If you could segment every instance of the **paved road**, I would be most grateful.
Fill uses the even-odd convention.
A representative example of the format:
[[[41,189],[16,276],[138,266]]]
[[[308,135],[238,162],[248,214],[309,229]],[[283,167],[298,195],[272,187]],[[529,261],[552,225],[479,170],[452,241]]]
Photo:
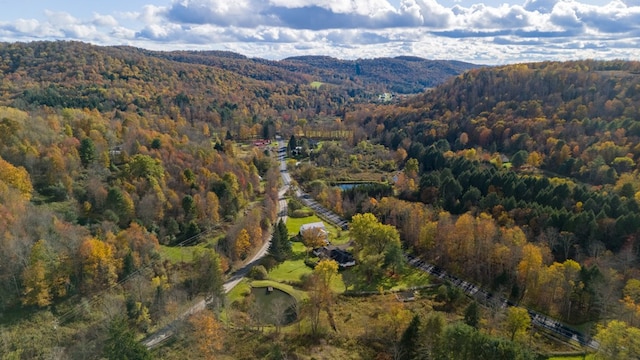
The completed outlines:
[[[143,340],[142,344],[150,350],[172,337],[175,333],[178,322],[183,320],[196,313],[205,309],[207,302],[202,299],[187,310],[171,323]],[[237,286],[248,273],[252,267],[258,264],[263,257],[267,254],[271,239],[270,233],[268,239],[255,255],[241,268],[234,272],[223,285],[224,292],[228,293],[236,286]],[[280,139],[279,144],[278,159],[281,163],[280,168],[284,184],[279,191],[278,212],[278,220],[287,221],[287,203],[284,197],[289,188],[291,182],[291,178],[287,171],[285,160],[286,145]]]
[[[343,229],[343,230],[347,230],[349,225],[348,222],[333,212],[327,209],[318,203],[307,194],[302,192],[301,190],[297,190],[296,194],[304,204],[314,210],[318,216],[331,223]]]
[[[442,269],[427,263],[418,258],[405,254],[406,259],[410,264],[419,268],[431,275],[447,281],[459,288],[470,296],[485,304],[492,304],[503,308],[516,305],[511,302],[499,296],[495,296],[491,293],[484,290],[478,287],[473,284],[457,278],[447,273]],[[573,341],[596,350],[599,348],[599,344],[594,340],[558,321],[529,309],[528,310],[533,325],[553,332],[568,340]],[[318,214],[326,220],[344,229],[348,229],[348,222],[336,214],[320,205],[307,194],[298,189],[296,194],[304,204],[312,208]],[[286,166],[282,160],[281,169],[286,186],[290,184],[291,179],[287,171]],[[284,160],[284,153],[286,150],[283,144],[280,144],[282,157]]]
[[[304,205],[310,207],[318,216],[331,223],[345,230],[348,229],[348,222],[336,214],[322,206],[309,195],[297,188],[295,194],[301,201]],[[286,147],[284,141],[280,140],[278,150],[278,156],[281,162],[280,169],[285,188],[291,184],[291,177],[287,169],[285,161]]]
[[[405,257],[408,263],[432,275],[448,282],[457,287],[470,296],[482,303],[505,308],[516,305],[510,301],[500,296],[495,296],[491,293],[472,284],[447,273],[443,269],[425,262],[417,257],[405,253]],[[553,319],[529,309],[527,309],[533,325],[553,332],[567,339],[596,350],[599,348],[598,342],[587,337],[583,334],[554,319]]]

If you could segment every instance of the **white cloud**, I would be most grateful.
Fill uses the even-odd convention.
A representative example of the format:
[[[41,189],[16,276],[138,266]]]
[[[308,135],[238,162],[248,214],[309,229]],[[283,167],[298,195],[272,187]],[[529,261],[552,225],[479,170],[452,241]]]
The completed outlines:
[[[14,22],[14,27],[17,32],[26,33],[36,33],[38,30],[40,26],[40,22],[34,19],[24,20],[26,19],[19,19]]]
[[[94,17],[92,23],[97,26],[106,27],[113,27],[111,28],[118,26],[118,22],[114,17],[110,15],[106,15],[94,14]]]
[[[45,10],[45,15],[50,23],[55,26],[66,26],[72,24],[76,24],[80,21],[74,17],[66,12],[55,11]]]

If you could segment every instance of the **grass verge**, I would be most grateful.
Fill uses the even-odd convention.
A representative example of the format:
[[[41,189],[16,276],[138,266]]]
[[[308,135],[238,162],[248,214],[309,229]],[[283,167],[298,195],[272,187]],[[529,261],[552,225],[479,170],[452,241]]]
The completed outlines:
[[[289,294],[295,298],[299,302],[304,300],[308,298],[306,292],[299,290],[295,289],[293,286],[269,280],[256,280],[249,283],[253,287],[267,287],[271,286]]]

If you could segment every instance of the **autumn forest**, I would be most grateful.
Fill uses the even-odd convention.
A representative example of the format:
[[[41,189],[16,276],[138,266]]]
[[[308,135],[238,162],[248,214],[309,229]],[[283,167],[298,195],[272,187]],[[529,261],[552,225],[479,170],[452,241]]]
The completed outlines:
[[[570,61],[479,67],[472,64],[407,57],[345,61],[321,56],[270,61],[226,52],[159,52],[127,47],[101,47],[75,42],[0,43],[0,359],[172,359],[187,358],[256,359],[371,359],[542,359],[569,354],[608,359],[640,357],[640,112],[640,63],[624,61]],[[516,305],[503,309],[476,300],[446,281],[430,277],[407,263],[405,255],[419,258]],[[354,254],[356,266],[345,269],[319,255],[325,234],[297,234],[301,224],[325,219],[328,241]],[[594,340],[595,347],[535,327],[524,308],[546,315]],[[269,252],[233,291],[222,286],[269,240]],[[324,207],[350,222],[348,230],[333,225],[296,196],[295,189],[303,190]],[[293,316],[287,304],[265,305],[255,290],[266,284],[294,297]],[[295,187],[285,193],[287,223],[282,222],[280,155],[285,157]],[[160,347],[145,346],[142,341],[169,325],[181,330]],[[207,307],[195,315],[183,315],[201,299]],[[279,153],[276,139],[283,139],[287,152]],[[268,306],[276,315],[263,318]],[[411,302],[401,298],[411,288]]]

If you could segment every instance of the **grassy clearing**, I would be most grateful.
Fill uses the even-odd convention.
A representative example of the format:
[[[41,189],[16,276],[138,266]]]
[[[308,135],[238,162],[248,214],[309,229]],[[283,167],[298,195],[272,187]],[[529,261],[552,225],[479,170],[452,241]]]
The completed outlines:
[[[304,224],[318,222],[323,222],[326,228],[329,233],[329,239],[333,245],[337,245],[346,244],[350,240],[348,231],[343,230],[336,227],[324,221],[316,215],[306,217],[302,218],[295,218],[289,217],[286,224],[290,236],[294,236],[298,234],[300,227]]]
[[[376,292],[381,288],[388,291],[399,291],[408,289],[414,287],[419,287],[431,284],[428,274],[421,270],[407,265],[397,274],[393,276],[383,276],[376,281],[369,282],[357,274],[347,273],[355,270],[351,269],[345,271],[345,276],[349,278],[349,291],[362,292]]]
[[[312,272],[312,269],[306,265],[305,266],[304,260],[300,259],[301,260],[289,260],[284,262],[271,270],[268,275],[268,278],[274,281],[290,283],[294,283],[300,281],[301,277]]]
[[[301,242],[293,242],[292,245],[293,256],[288,260],[280,264],[271,270],[268,275],[268,278],[273,281],[282,282],[292,284],[300,282],[303,276],[312,273],[313,269],[306,265],[304,261],[306,254],[306,248]],[[332,281],[331,287],[334,292],[341,293],[345,291],[345,286],[341,276],[339,276]]]
[[[226,296],[226,303],[231,304],[244,298],[247,294],[251,293],[249,281],[245,279],[236,285]]]
[[[333,245],[342,245],[347,243],[351,240],[349,235],[349,231],[340,229],[340,228],[331,225],[327,227],[328,230],[330,234],[330,239]]]
[[[592,354],[589,354],[585,356],[587,357],[579,356],[557,356],[551,357],[547,360],[594,360],[595,358],[596,357]]]
[[[294,257],[301,255],[304,256],[305,252],[306,252],[306,248],[302,242],[299,242],[295,241],[297,242],[291,242],[292,246],[292,251],[294,255]]]
[[[311,88],[317,89],[321,87],[324,83],[318,81],[314,81],[310,83]]]
[[[304,224],[318,222],[322,221],[317,215],[313,215],[308,217],[300,218],[296,218],[288,217],[286,224],[290,236],[294,236],[298,234],[300,227]],[[326,222],[324,226],[327,226]]]
[[[193,254],[196,249],[210,247],[215,247],[218,243],[224,237],[223,233],[216,232],[215,234],[211,234],[199,243],[191,246],[174,246],[160,245],[160,254],[163,260],[169,260],[170,262],[175,264],[183,262],[190,263],[193,259]]]
[[[163,260],[168,260],[173,264],[184,262],[191,262],[193,259],[193,253],[196,248],[200,247],[199,245],[195,246],[175,247],[168,246],[164,245],[160,245],[160,254]]]

